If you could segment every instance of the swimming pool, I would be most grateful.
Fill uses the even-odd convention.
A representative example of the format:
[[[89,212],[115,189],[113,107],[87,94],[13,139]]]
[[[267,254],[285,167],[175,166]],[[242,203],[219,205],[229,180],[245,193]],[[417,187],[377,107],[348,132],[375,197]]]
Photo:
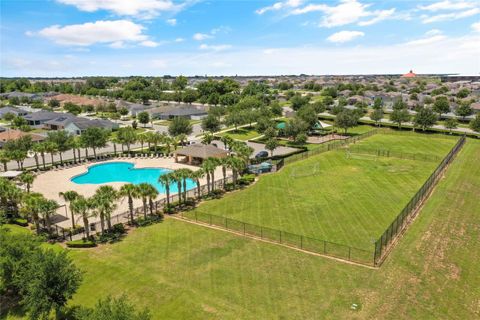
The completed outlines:
[[[134,164],[129,162],[111,162],[107,163],[99,164],[88,167],[88,172],[71,178],[71,182],[78,184],[102,184],[114,182],[122,182],[135,184],[146,183],[152,184],[160,193],[165,193],[165,187],[158,182],[158,176],[171,172],[171,170],[163,168],[134,168]],[[196,185],[194,181],[187,179],[187,190],[193,189]],[[177,184],[173,182],[170,186],[170,192],[174,193],[178,192]]]

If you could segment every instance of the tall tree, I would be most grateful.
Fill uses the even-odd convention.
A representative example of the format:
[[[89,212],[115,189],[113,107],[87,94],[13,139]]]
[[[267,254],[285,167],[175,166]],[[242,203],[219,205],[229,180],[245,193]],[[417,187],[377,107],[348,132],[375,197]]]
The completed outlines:
[[[438,113],[440,119],[442,113],[448,113],[450,110],[450,106],[448,100],[448,98],[444,96],[440,96],[436,98],[434,103],[433,106],[433,110]]]
[[[356,116],[353,111],[347,110],[345,110],[336,115],[335,121],[335,125],[336,127],[344,129],[344,133],[346,134],[348,129],[352,127],[356,126],[358,121]]]
[[[96,158],[97,158],[96,150],[99,148],[103,148],[107,145],[109,134],[110,133],[106,130],[101,128],[95,127],[90,127],[85,130],[80,137],[85,146],[93,149],[95,159]]]
[[[66,203],[66,205],[69,204],[70,213],[71,213],[72,230],[75,229],[75,220],[74,213],[71,208],[72,202],[72,201],[76,199],[79,195],[76,191],[67,191],[63,192],[60,192],[59,195],[62,199],[63,198]]]
[[[36,176],[30,173],[26,172],[23,172],[19,177],[19,181],[26,187],[27,193],[30,193],[30,190],[33,183],[36,177]]]
[[[137,118],[139,122],[139,123],[143,124],[144,128],[150,121],[150,115],[149,113],[144,111],[137,114]]]
[[[422,109],[418,111],[414,118],[414,124],[419,127],[424,131],[427,129],[432,127],[437,121],[437,117],[431,108],[422,108]]]
[[[60,131],[51,131],[47,133],[47,137],[46,141],[49,142],[53,143],[57,146],[57,150],[59,154],[61,164],[63,165],[63,158],[62,156],[63,152],[70,150],[72,146],[73,138],[68,132],[63,130],[58,130]]]
[[[398,128],[401,128],[402,124],[403,123],[408,122],[410,119],[410,115],[407,109],[403,108],[405,109],[397,109],[392,112],[390,116],[390,120],[398,125]]]
[[[133,226],[134,222],[134,213],[133,200],[137,198],[138,198],[138,189],[136,185],[132,184],[125,184],[120,188],[119,192],[119,196],[127,198],[129,207],[130,217],[130,222]]]
[[[83,222],[86,235],[87,239],[90,238],[90,233],[89,220],[88,220],[92,215],[91,211],[90,210],[92,206],[91,205],[91,201],[90,201],[81,195],[74,199],[71,203],[70,210],[72,211],[74,215],[76,215],[80,216]]]
[[[177,136],[181,134],[190,135],[193,131],[192,126],[187,118],[181,117],[177,117],[173,118],[168,127],[168,131],[171,136]]]
[[[158,181],[160,184],[164,186],[166,195],[166,199],[167,207],[171,206],[170,205],[170,185],[173,181],[173,180],[170,173],[166,173],[168,174],[163,174],[159,176]]]

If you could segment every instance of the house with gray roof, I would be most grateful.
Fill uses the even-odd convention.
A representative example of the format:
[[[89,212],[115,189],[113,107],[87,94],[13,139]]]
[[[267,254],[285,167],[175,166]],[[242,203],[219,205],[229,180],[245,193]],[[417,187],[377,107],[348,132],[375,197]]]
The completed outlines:
[[[97,127],[105,129],[110,131],[118,129],[119,125],[109,120],[101,119],[89,119],[77,117],[77,118],[73,119],[66,125],[64,129],[68,132],[74,135],[80,135],[89,128],[93,127]]]
[[[207,116],[209,114],[205,108],[188,105],[172,105],[170,106],[164,106],[151,109],[147,110],[151,117],[157,119],[165,120],[169,120],[178,117],[182,117],[193,120],[199,120]]]
[[[21,109],[14,107],[7,106],[5,107],[0,108],[0,119],[4,117],[7,114],[12,114],[16,116],[23,116],[29,113]]]
[[[40,111],[38,112],[30,113],[24,116],[24,118],[31,127],[38,128],[42,128],[47,127],[45,128],[56,130],[63,127],[63,125],[68,118],[74,118],[75,116],[70,113],[63,113],[47,111]],[[59,121],[52,121],[57,119]],[[44,124],[48,122],[47,126]]]
[[[138,104],[136,103],[131,103],[123,100],[119,100],[118,102],[117,100],[116,106],[117,110],[119,110],[123,108],[126,108],[131,116],[135,116],[139,113],[155,107],[151,105]]]

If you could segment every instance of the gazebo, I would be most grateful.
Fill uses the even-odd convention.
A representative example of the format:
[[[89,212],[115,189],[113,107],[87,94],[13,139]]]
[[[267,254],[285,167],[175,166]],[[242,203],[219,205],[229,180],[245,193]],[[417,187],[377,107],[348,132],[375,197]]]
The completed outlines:
[[[183,148],[174,152],[175,156],[175,162],[179,162],[178,159],[179,156],[182,156],[186,158],[186,163],[191,164],[200,164],[206,159],[211,157],[216,158],[224,158],[228,156],[228,151],[211,145],[198,144],[194,144]]]

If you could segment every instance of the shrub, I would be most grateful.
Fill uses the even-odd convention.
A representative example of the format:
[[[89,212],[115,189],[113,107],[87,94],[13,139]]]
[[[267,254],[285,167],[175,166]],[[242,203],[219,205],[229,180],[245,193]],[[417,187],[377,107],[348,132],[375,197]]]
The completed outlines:
[[[24,227],[27,227],[28,225],[28,221],[26,219],[20,218],[15,218],[11,220],[11,223]]]
[[[157,216],[147,216],[147,218],[140,218],[136,220],[136,222],[137,226],[142,227],[151,225],[155,223],[157,223],[163,220],[163,217]]]
[[[82,239],[80,240],[76,240],[70,241],[66,243],[67,247],[72,248],[88,248],[95,247],[96,245],[96,243],[92,240],[86,240]]]
[[[238,181],[239,184],[242,185],[248,185],[254,182],[255,180],[255,175],[253,174],[246,174],[248,175],[243,175]]]

